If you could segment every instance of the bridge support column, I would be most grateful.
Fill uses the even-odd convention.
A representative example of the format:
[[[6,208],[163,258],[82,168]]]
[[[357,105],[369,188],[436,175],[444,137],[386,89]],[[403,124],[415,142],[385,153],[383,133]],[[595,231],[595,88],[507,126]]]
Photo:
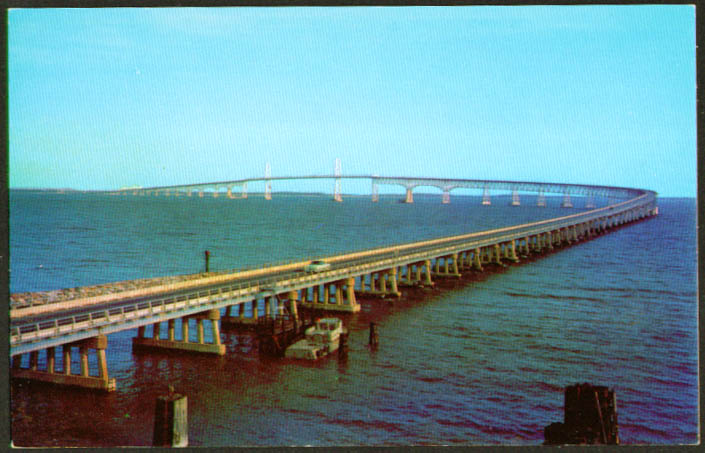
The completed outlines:
[[[426,260],[424,261],[425,273],[425,279],[423,283],[423,286],[433,286],[434,284],[431,279],[431,264],[430,260]]]
[[[393,266],[388,272],[388,276],[391,288],[390,289],[389,294],[397,297],[401,297],[401,293],[398,289],[397,268]]]
[[[519,262],[519,259],[516,252],[516,247],[515,240],[513,240],[508,243],[504,245],[508,245],[509,247],[509,254],[506,258],[514,262]]]
[[[357,302],[355,295],[355,280],[352,276],[346,279],[346,303],[350,308],[352,312],[360,311],[361,307]]]
[[[481,258],[481,249],[477,247],[474,251],[473,256],[473,265],[475,269],[481,271],[483,270]]]
[[[289,310],[290,314],[297,324],[299,320],[297,305],[299,297],[298,291],[293,290],[288,293],[289,305]],[[304,302],[305,304],[305,297]]]
[[[538,194],[537,201],[537,207],[546,207],[546,201],[544,192],[541,189]]]
[[[494,259],[495,264],[501,265],[502,264],[501,259],[501,249],[500,244],[496,244],[493,246],[494,252]]]
[[[515,188],[513,191],[512,189],[512,197],[511,206],[520,206],[520,200],[518,192]]]
[[[324,288],[323,299],[322,304],[323,304],[327,306],[330,302],[330,285],[326,284],[324,284]]]
[[[264,309],[265,317],[271,317],[272,315],[271,298],[269,297],[265,297],[264,300]]]
[[[488,187],[485,186],[483,190],[483,194],[482,205],[488,206],[492,204],[491,203],[490,195]]]
[[[459,273],[462,269],[463,271],[466,267],[466,251],[462,251],[458,253],[458,261],[457,266]]]
[[[11,372],[12,378],[46,382],[59,385],[87,388],[110,392],[116,390],[116,383],[114,378],[109,378],[105,353],[107,346],[107,337],[103,335],[63,345],[63,372],[57,372],[55,365],[55,359],[56,349],[52,347],[46,350],[47,357],[45,370],[38,369],[38,351],[30,352],[29,369],[21,368],[21,356],[14,357]],[[73,346],[79,348],[81,366],[80,375],[71,374],[71,350]],[[97,377],[90,375],[88,355],[90,349],[95,350],[97,358]]]
[[[568,192],[564,192],[564,195],[561,207],[566,208],[572,208],[573,206],[572,202],[571,201],[570,195]]]
[[[364,288],[364,280],[362,281],[360,294],[374,296],[380,296],[382,299],[389,295],[397,297],[402,296],[398,289],[397,274],[397,267],[393,267],[380,273],[370,274],[370,289],[368,290]],[[378,289],[375,283],[375,274],[378,278]],[[388,282],[390,286],[389,290],[387,286]]]
[[[553,250],[552,237],[553,232],[548,232],[544,234],[544,238],[546,246],[547,246],[548,250]]]
[[[445,190],[443,191],[442,200],[442,204],[449,204],[450,202],[450,194],[449,190]]]
[[[182,324],[182,339],[180,340],[159,338],[159,330],[155,329],[154,333],[152,338],[142,337],[138,336],[133,338],[133,351],[146,350],[176,350],[199,353],[204,353],[220,355],[225,355],[225,345],[221,344],[219,327],[220,313],[219,309],[214,309],[201,313],[181,318]],[[197,342],[191,343],[189,337],[189,322],[191,318],[196,319],[197,327]],[[213,343],[206,343],[203,320],[209,320],[211,324]]]
[[[323,285],[323,297],[321,301],[320,296],[320,286],[314,287],[313,294],[313,300],[309,302],[302,298],[302,304],[306,307],[320,310],[344,312],[357,312],[361,310],[361,306],[357,302],[355,295],[355,277],[350,277],[343,280],[337,281],[333,283]],[[363,292],[365,287],[364,276],[361,279],[360,284]],[[288,294],[291,301],[294,296],[293,293],[298,291],[293,291]],[[370,275],[372,282],[374,276]],[[298,313],[296,319],[298,323]],[[333,297],[331,299],[331,292]]]
[[[436,261],[436,267],[435,271],[433,275],[440,277],[462,277],[458,269],[458,255],[456,252],[455,254],[437,258]],[[444,262],[443,271],[441,272],[439,263],[441,258],[442,258]]]
[[[257,317],[245,317],[245,301],[234,306],[227,306],[225,315],[221,319],[222,328],[243,328],[245,329],[253,327],[256,323]],[[188,322],[185,318],[182,324],[188,330]],[[256,300],[253,303],[253,314],[256,314]],[[236,306],[238,311],[237,317],[233,314],[234,310]],[[188,338],[188,335],[184,333],[184,338]],[[266,309],[264,313],[267,313]]]
[[[397,282],[399,286],[413,286],[417,280],[415,280],[413,275],[412,264],[407,264],[407,265],[400,267],[398,273],[398,278]],[[402,272],[402,268],[404,268],[404,272]]]
[[[523,239],[524,243],[524,245],[522,249],[522,253],[524,256],[528,256],[530,253],[530,246],[529,248],[530,240],[528,236]]]
[[[175,321],[174,319],[170,319],[169,321],[168,319],[168,340],[173,341],[174,341],[175,337]]]
[[[317,285],[313,287],[312,302],[314,309],[320,302],[319,303],[320,293],[320,286]]]
[[[405,203],[413,203],[413,199],[412,188],[408,188],[407,186],[406,190],[406,194]]]

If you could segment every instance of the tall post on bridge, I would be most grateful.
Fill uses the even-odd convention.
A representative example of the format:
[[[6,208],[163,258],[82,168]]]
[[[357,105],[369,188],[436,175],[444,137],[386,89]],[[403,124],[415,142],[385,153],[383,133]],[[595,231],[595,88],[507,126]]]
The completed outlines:
[[[242,185],[242,198],[245,199],[247,198],[247,181],[245,181]]]
[[[378,186],[373,178],[372,183],[372,202],[378,202],[379,198],[378,190]]]
[[[264,198],[267,200],[271,200],[271,170],[270,163],[268,162],[266,163],[265,176],[265,191]]]
[[[335,165],[335,172],[336,180],[335,178],[334,199],[337,202],[342,202],[341,183],[342,170],[340,158],[336,158]]]

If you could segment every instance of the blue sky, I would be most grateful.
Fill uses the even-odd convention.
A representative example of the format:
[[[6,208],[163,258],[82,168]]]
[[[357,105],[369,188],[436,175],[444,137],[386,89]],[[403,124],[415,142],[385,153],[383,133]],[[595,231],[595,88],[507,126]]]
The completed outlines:
[[[333,174],[336,156],[341,158],[343,173],[585,183],[647,188],[666,196],[696,196],[695,8],[687,5],[631,6],[246,8],[20,9],[8,11],[9,97],[9,187],[69,187],[79,189],[109,189],[132,185],[150,186],[227,180],[263,176],[268,161],[274,175]],[[364,193],[370,187],[351,187],[347,189]]]

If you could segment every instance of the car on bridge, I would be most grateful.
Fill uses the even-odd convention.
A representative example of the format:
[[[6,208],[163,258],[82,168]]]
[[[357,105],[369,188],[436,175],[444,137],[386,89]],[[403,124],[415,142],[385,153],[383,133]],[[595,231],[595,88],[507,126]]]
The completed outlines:
[[[312,273],[317,272],[325,271],[330,269],[331,267],[330,263],[325,263],[327,262],[319,260],[315,260],[310,263],[304,267],[304,271]]]

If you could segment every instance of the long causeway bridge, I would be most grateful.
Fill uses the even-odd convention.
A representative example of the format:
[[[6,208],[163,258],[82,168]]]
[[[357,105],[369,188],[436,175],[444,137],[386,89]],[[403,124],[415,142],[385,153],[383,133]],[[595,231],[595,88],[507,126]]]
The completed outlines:
[[[355,295],[365,294],[377,297],[400,297],[403,286],[432,286],[435,279],[459,277],[465,272],[481,272],[485,266],[519,261],[524,257],[592,238],[621,226],[658,214],[656,193],[648,190],[614,187],[508,181],[366,176],[348,176],[344,178],[366,178],[372,181],[374,202],[377,184],[401,185],[406,188],[406,202],[413,202],[412,189],[422,185],[436,186],[443,191],[443,202],[449,202],[449,192],[457,187],[483,189],[483,204],[490,204],[488,190],[512,190],[512,205],[519,205],[518,191],[533,191],[539,194],[536,205],[545,206],[544,193],[556,193],[563,196],[561,206],[572,208],[571,194],[585,197],[585,209],[555,218],[519,225],[326,257],[330,267],[319,272],[306,272],[307,260],[241,271],[211,273],[109,284],[111,291],[96,291],[96,287],[76,288],[66,297],[53,297],[47,293],[11,294],[10,317],[10,349],[13,377],[112,391],[116,388],[115,380],[109,377],[106,356],[108,334],[137,328],[132,348],[176,350],[224,356],[226,347],[221,343],[220,330],[222,325],[256,323],[258,317],[276,313],[278,304],[285,304],[294,320],[299,318],[298,307],[354,313],[361,309]],[[170,194],[229,188],[255,180],[255,179],[195,185],[128,189],[111,192],[118,194]],[[71,370],[72,354],[80,354],[80,370]],[[594,196],[609,200],[604,207],[595,207]],[[96,354],[97,371],[89,367],[89,354]],[[341,201],[340,184],[337,180],[335,200]],[[341,179],[338,170],[336,175],[308,177]],[[268,176],[260,180],[270,185],[273,178]],[[306,179],[300,176],[279,179]]]

